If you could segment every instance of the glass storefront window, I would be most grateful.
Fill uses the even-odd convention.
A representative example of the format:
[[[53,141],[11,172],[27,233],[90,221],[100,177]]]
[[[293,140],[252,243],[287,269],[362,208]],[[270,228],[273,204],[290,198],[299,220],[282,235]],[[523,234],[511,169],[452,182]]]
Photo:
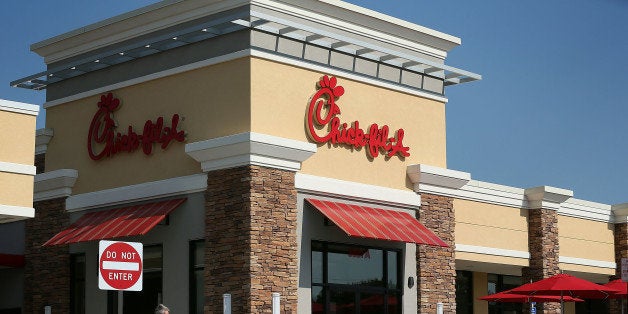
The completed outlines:
[[[86,269],[85,254],[73,254],[70,256],[71,264],[71,268],[70,305],[70,314],[85,314],[85,279]]]
[[[401,252],[397,250],[383,249],[351,245],[313,241],[312,246],[312,313],[371,314],[394,314],[401,313],[401,298],[402,288],[400,282],[401,271],[400,256]]]
[[[202,314],[204,305],[204,261],[205,241],[203,240],[190,241],[190,291],[189,295],[190,301],[190,314]]]
[[[488,280],[488,293],[491,294],[507,290],[512,289],[521,285],[522,283],[521,277],[515,276],[504,275],[496,274],[488,274],[487,278]],[[519,303],[511,303],[493,302],[489,302],[489,314],[499,314],[522,313],[523,305]]]

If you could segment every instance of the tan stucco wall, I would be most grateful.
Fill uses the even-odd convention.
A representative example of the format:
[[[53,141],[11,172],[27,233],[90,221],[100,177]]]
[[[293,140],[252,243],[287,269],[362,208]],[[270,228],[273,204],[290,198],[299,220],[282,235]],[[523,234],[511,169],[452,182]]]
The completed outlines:
[[[495,264],[510,265],[519,266],[523,266],[527,267],[529,264],[529,260],[526,258],[511,257],[491,255],[485,254],[465,252],[456,252],[456,259],[459,260],[478,262]]]
[[[585,273],[592,274],[615,275],[615,269],[611,268],[607,268],[591,266],[563,263],[559,263],[559,268],[564,271],[575,272]]]
[[[26,207],[33,208],[33,176],[13,173],[0,172],[0,204],[5,205]]]
[[[457,244],[471,245],[528,252],[527,220],[527,211],[522,209],[459,199],[454,199],[454,204],[456,224],[455,237]]]
[[[560,253],[561,256],[589,259],[610,262],[614,262],[614,244],[613,225],[608,223],[558,215],[558,222]]]
[[[0,110],[0,161],[20,164],[33,165],[34,161],[35,132],[36,126],[36,116],[32,115],[5,111]]]
[[[366,147],[358,150],[352,150],[342,145],[335,147],[321,143],[316,154],[302,163],[302,173],[400,189],[412,188],[406,177],[406,167],[411,164],[426,164],[446,168],[445,104],[435,101],[404,93],[350,80],[342,77],[337,77],[339,85],[344,87],[345,92],[337,102],[341,111],[340,120],[349,124],[356,120],[360,122],[360,127],[366,130],[370,124],[388,125],[392,133],[401,128],[405,130],[404,145],[410,147],[410,156],[403,160],[395,156],[389,159],[381,155],[371,161],[367,156]],[[308,138],[305,126],[306,111],[310,100],[317,90],[316,83],[325,74],[261,59],[253,58],[251,67],[252,71],[252,131],[307,142],[314,142]]]
[[[132,126],[138,134],[142,132],[144,124],[148,119],[155,121],[159,116],[163,116],[165,126],[169,126],[172,115],[178,113],[183,119],[179,124],[179,130],[184,130],[187,134],[186,143],[249,131],[250,127],[250,109],[249,79],[250,65],[248,57],[158,79],[112,91],[115,97],[121,100],[122,105],[113,115],[118,124],[118,131],[126,135],[128,126]],[[79,176],[72,193],[77,194],[181,176],[201,172],[200,165],[184,152],[184,143],[172,142],[166,150],[162,150],[158,145],[154,145],[152,155],[147,156],[139,149],[132,153],[119,153],[111,158],[105,158],[98,161],[91,160],[87,151],[87,135],[91,120],[97,110],[97,104],[101,94],[52,107],[47,110],[46,127],[54,129],[54,136],[48,147],[46,159],[46,171],[64,168],[78,169]]]

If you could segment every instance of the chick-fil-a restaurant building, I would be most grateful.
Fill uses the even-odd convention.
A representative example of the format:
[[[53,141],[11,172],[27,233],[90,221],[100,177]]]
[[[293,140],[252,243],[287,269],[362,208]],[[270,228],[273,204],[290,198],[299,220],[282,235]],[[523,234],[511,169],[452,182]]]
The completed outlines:
[[[447,103],[446,91],[456,85],[480,80],[482,76],[446,64],[447,53],[462,42],[459,38],[344,2],[327,0],[211,0],[185,1],[167,0],[33,44],[30,49],[45,59],[46,71],[12,82],[17,87],[45,90],[46,129],[38,131],[34,196],[35,218],[24,220],[24,264],[22,268],[22,313],[39,313],[49,308],[52,313],[150,313],[162,302],[175,313],[223,313],[224,294],[229,294],[233,313],[271,313],[273,292],[279,294],[281,313],[437,313],[514,313],[522,306],[488,303],[477,297],[562,271],[604,284],[616,273],[617,260],[628,254],[627,206],[602,204],[575,199],[571,190],[546,186],[522,188],[472,180],[470,173],[447,168],[445,115]],[[98,240],[116,240],[143,243],[143,290],[121,292],[98,289]],[[567,313],[580,312],[579,305],[568,304]],[[0,289],[12,289],[10,283],[0,283]],[[19,271],[8,266],[0,271]]]

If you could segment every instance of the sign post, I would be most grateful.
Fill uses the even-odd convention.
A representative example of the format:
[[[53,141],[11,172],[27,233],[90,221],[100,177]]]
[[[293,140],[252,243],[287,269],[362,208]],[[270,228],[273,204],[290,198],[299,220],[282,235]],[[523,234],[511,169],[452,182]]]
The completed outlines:
[[[143,247],[142,243],[130,242],[108,241],[103,240],[99,242],[99,289],[104,290],[135,291],[142,291],[143,255]]]

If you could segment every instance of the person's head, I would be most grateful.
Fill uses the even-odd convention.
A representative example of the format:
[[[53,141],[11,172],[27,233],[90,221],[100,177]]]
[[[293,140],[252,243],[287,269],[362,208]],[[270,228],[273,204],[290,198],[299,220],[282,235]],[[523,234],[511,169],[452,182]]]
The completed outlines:
[[[162,304],[160,304],[156,307],[155,312],[155,314],[170,314],[170,312],[169,308]]]

